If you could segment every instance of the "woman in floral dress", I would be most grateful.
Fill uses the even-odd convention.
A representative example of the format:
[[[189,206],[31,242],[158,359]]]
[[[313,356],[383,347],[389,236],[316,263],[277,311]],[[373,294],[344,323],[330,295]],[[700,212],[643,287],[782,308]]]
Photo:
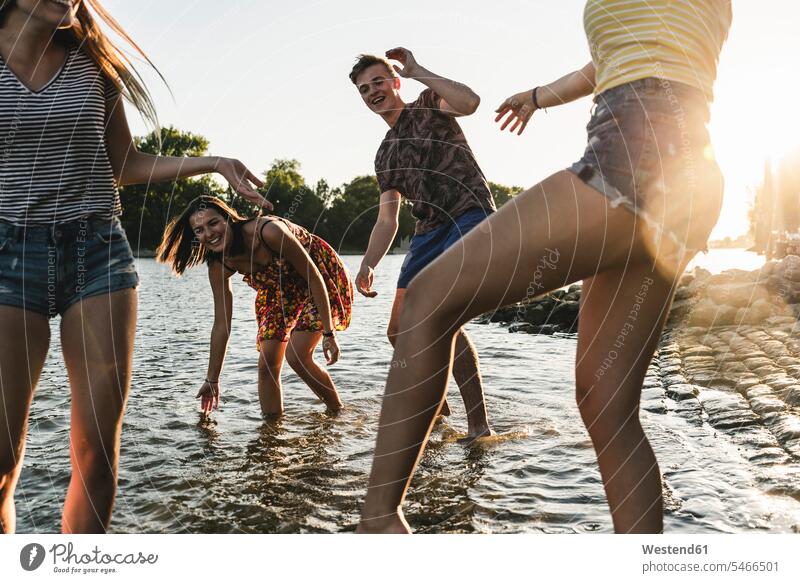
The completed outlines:
[[[347,271],[338,255],[325,241],[285,219],[273,216],[245,219],[221,200],[210,196],[201,196],[193,201],[167,228],[158,252],[158,261],[169,264],[178,276],[188,268],[201,263],[207,263],[215,310],[207,375],[197,395],[206,414],[219,403],[221,373],[230,332],[233,305],[230,277],[242,272],[244,281],[257,291],[255,308],[258,325],[257,346],[259,353],[259,398],[263,415],[280,415],[283,411],[280,372],[284,359],[331,411],[339,410],[342,404],[330,375],[313,360],[314,351],[321,339],[326,363],[332,366],[339,358],[339,348],[335,332],[345,330],[351,322],[353,290]]]

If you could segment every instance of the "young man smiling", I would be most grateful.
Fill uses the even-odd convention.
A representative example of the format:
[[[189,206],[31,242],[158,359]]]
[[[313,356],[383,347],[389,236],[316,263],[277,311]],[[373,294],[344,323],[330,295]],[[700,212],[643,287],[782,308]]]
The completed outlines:
[[[416,62],[411,52],[403,48],[396,48],[386,52],[386,57],[400,63],[401,67],[392,65],[387,59],[370,55],[360,55],[349,76],[368,108],[383,118],[390,128],[378,150],[375,161],[376,176],[381,190],[379,214],[356,280],[357,290],[368,298],[377,295],[372,289],[374,269],[389,249],[397,232],[401,198],[405,197],[412,205],[412,213],[417,220],[409,252],[401,269],[387,333],[393,345],[397,337],[405,292],[413,277],[496,209],[489,187],[455,118],[474,113],[481,99],[467,86],[431,73]],[[477,352],[463,328],[456,336],[453,373],[466,407],[468,419],[468,440],[491,433],[487,419]],[[400,77],[415,79],[428,87],[414,101],[406,104],[399,95]],[[445,400],[441,410],[446,415],[449,410]]]

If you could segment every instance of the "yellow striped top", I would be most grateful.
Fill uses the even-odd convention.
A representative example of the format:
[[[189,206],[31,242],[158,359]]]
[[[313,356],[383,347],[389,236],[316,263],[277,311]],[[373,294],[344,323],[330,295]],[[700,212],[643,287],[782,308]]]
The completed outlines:
[[[642,78],[657,77],[678,81],[701,89],[710,101],[713,97],[712,85],[715,79],[719,53],[728,33],[732,17],[730,0],[588,0],[584,12],[584,26],[596,72],[595,93]]]

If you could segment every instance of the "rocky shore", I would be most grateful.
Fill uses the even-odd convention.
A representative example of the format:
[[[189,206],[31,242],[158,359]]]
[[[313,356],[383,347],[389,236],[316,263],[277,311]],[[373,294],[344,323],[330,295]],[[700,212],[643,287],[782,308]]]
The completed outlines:
[[[682,276],[672,304],[668,328],[678,325],[711,328],[747,325],[768,327],[780,324],[794,324],[800,316],[800,257],[792,255],[781,261],[768,262],[760,269],[752,271],[730,270],[713,275],[700,267]],[[478,319],[479,323],[500,323],[509,327],[509,331],[536,334],[573,333],[577,330],[581,285],[576,284],[565,289],[497,310]]]
[[[660,344],[644,383],[642,408],[653,413],[664,413],[673,410],[699,424],[706,423],[726,434],[755,465],[767,468],[781,468],[774,472],[775,487],[800,499],[800,334],[800,256],[789,256],[782,260],[769,262],[756,271],[731,270],[715,275],[699,268],[682,276]],[[574,285],[569,288],[482,316],[481,323],[497,322],[508,326],[509,331],[536,334],[575,333],[579,316],[580,285]]]
[[[573,333],[577,331],[581,285],[576,283],[565,290],[558,290],[546,295],[513,305],[501,308],[492,313],[485,314],[477,319],[478,323],[498,323],[509,326],[509,332],[522,332],[526,333],[551,335],[555,333]]]

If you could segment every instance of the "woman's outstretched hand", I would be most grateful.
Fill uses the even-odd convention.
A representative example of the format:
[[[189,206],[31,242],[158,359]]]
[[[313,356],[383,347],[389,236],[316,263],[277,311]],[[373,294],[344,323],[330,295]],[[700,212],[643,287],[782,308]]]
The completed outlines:
[[[208,381],[205,381],[198,392],[196,397],[201,399],[201,409],[203,413],[207,415],[211,412],[212,408],[217,409],[219,406],[219,400],[220,388],[219,383],[212,383]]]
[[[509,130],[512,133],[519,128],[516,134],[521,135],[528,123],[536,108],[533,102],[532,91],[528,90],[514,95],[505,100],[496,111],[497,115],[494,122],[500,122],[503,117],[507,114],[509,115],[502,123],[500,130],[504,131],[509,124],[513,123]]]
[[[328,366],[335,364],[338,361],[340,353],[340,349],[335,335],[331,337],[323,337],[322,343],[323,353]]]
[[[273,205],[255,189],[264,185],[263,181],[253,174],[241,161],[230,158],[219,158],[214,170],[222,175],[236,192],[252,203],[269,210],[273,210]]]

